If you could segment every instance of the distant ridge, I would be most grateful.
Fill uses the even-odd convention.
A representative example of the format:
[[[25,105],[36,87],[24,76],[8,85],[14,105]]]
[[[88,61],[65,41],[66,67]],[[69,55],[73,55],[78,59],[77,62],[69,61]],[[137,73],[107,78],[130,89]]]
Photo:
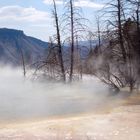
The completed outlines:
[[[44,57],[45,53],[45,49],[46,50],[48,46],[48,42],[45,42],[40,40],[36,38],[25,35],[23,31],[19,30],[4,28],[0,28],[0,61],[6,63],[10,63],[16,65],[20,65],[21,63],[21,57],[20,50],[22,50],[25,60],[26,63],[32,63],[38,60],[39,58]]]

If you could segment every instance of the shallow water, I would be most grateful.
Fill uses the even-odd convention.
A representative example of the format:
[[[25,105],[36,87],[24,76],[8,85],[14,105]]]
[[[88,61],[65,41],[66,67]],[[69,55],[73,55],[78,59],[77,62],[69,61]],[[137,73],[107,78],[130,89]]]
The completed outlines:
[[[8,68],[4,68],[0,70],[0,120],[11,120],[28,119],[45,117],[56,116],[71,115],[81,113],[90,112],[99,108],[99,107],[104,105],[106,100],[107,90],[106,86],[98,81],[96,78],[92,78],[91,76],[85,76],[83,81],[81,82],[76,82],[71,85],[66,85],[62,84],[45,82],[46,83],[37,82],[33,82],[29,80],[24,80],[22,76],[22,72],[19,70],[13,70]]]

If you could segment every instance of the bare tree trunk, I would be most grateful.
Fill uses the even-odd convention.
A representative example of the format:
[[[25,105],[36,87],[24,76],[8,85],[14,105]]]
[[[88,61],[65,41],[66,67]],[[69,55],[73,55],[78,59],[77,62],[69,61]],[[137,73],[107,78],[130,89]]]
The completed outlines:
[[[17,40],[16,42],[15,42],[18,47],[20,55],[21,55],[21,61],[23,69],[23,74],[25,78],[26,76],[26,68],[25,64],[24,55],[21,47],[18,42]]]
[[[100,24],[100,20],[98,16],[97,19],[96,18],[97,22],[98,35],[98,50],[100,54],[101,52],[101,37]]]
[[[79,44],[78,40],[78,36],[76,36],[75,49],[76,47],[75,53],[76,51],[76,61],[75,59],[76,63],[78,72],[79,76],[78,74],[78,79],[82,79],[82,68],[81,55],[80,56],[81,52],[81,47],[80,49],[78,42]]]
[[[140,11],[139,13],[140,7],[140,0],[137,5],[136,15],[137,29],[138,42],[137,46],[138,58],[138,65],[140,65],[140,37],[139,38],[140,34],[140,19],[139,15]],[[138,75],[140,75],[140,66],[138,68]]]
[[[69,79],[70,77],[70,82],[72,82],[73,74],[74,58],[74,20],[73,13],[74,15],[73,10],[73,0],[70,0],[70,4],[71,16],[71,58],[70,71],[70,75]]]
[[[118,29],[119,41],[122,53],[122,55],[125,63],[126,61],[126,54],[124,45],[123,40],[122,26],[121,21],[121,7],[122,9],[121,4],[121,0],[117,0],[118,4],[117,2],[117,6],[118,12],[117,10],[118,15],[117,19],[118,17]]]
[[[61,68],[62,77],[64,82],[66,81],[65,71],[64,66],[63,55],[62,50],[61,39],[59,25],[57,12],[55,0],[53,0],[54,6],[54,10],[55,22],[56,26],[57,38],[57,43],[59,51],[58,53],[60,54],[58,54]]]
[[[23,71],[24,77],[26,77],[26,70],[24,57],[21,47],[20,49],[21,57],[22,61]]]

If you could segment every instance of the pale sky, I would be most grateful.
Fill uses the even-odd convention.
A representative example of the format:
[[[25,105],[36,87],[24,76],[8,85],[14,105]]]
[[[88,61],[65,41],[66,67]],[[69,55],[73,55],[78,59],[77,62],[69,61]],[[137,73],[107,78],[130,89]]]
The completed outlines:
[[[3,27],[17,29],[22,30],[24,31],[26,35],[33,36],[45,41],[48,41],[49,36],[51,36],[55,33],[54,31],[52,13],[52,0],[0,0],[0,28],[5,28]],[[101,9],[104,5],[102,0],[77,0],[76,2],[75,0],[75,5],[81,7],[83,11],[85,17],[91,20],[91,22],[93,22],[96,14],[96,11]],[[59,12],[59,13],[63,13],[63,9],[64,1],[62,0],[56,0],[57,5]]]

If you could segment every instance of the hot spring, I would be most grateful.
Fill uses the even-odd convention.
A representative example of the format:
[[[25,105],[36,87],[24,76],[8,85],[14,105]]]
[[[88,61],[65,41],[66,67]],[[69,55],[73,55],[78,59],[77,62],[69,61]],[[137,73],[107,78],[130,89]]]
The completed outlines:
[[[0,119],[1,121],[27,119],[45,118],[53,116],[75,115],[80,113],[84,113],[91,112],[105,105],[107,95],[108,91],[107,87],[97,79],[93,77],[89,76],[84,76],[83,80],[78,82],[75,82],[71,85],[59,83],[42,82],[34,81],[30,80],[30,78],[24,79],[21,70],[13,69],[9,67],[5,67],[7,68],[1,68],[0,71]]]

